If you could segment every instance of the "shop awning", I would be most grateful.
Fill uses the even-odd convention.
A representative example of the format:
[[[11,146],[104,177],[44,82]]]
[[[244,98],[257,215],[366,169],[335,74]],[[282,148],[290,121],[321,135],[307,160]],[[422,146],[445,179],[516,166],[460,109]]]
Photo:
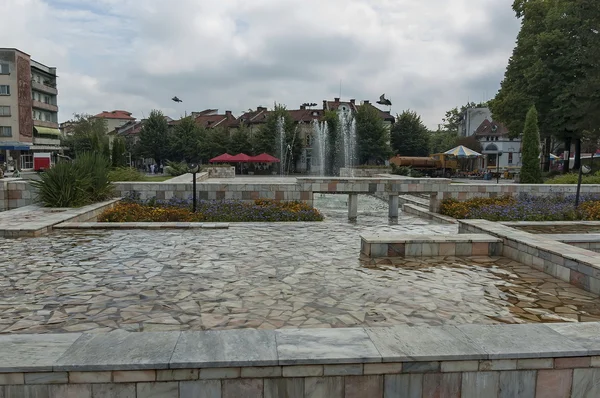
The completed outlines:
[[[30,149],[30,144],[18,142],[0,142],[0,150],[13,150],[26,151]]]
[[[36,126],[34,128],[37,132],[38,134],[51,135],[60,136],[62,135],[59,129],[50,128],[46,127]]]

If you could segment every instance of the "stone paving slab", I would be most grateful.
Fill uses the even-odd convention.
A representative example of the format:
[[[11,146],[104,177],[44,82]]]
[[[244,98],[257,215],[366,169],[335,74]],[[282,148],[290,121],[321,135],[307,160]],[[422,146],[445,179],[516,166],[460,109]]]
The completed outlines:
[[[436,360],[469,360],[484,359],[488,357],[483,349],[469,342],[466,336],[453,326],[437,327],[422,327],[398,326],[390,328],[367,328],[366,330],[377,349],[381,354],[384,362],[393,362],[412,361],[418,356],[419,360],[427,361]]]
[[[278,357],[280,365],[298,365],[312,363],[317,359],[319,363],[330,364],[337,364],[359,362],[364,363],[381,362],[381,356],[365,330],[361,328],[345,328],[343,329],[302,329],[298,330],[288,329],[276,331]]]
[[[588,349],[576,342],[568,339],[545,325],[537,324],[525,324],[523,325],[460,325],[456,327],[472,342],[480,347],[488,354],[489,359],[526,358],[581,356],[587,355]]]
[[[75,341],[81,337],[81,333],[72,333],[68,334],[45,334],[39,335],[35,334],[23,335],[0,335],[0,373],[5,372],[52,371],[55,361],[69,349]]]
[[[546,326],[568,339],[576,342],[586,348],[589,355],[600,355],[600,323],[596,322],[584,322],[586,323],[573,324],[565,323],[547,324]]]
[[[53,370],[70,371],[130,370],[141,369],[167,369],[174,349],[179,337],[179,332],[156,332],[135,334],[122,331],[117,331],[112,333],[100,334],[84,334],[57,360]]]
[[[573,233],[571,234],[538,234],[537,236],[561,242],[568,243],[572,242],[587,243],[591,243],[600,242],[600,234],[588,233],[590,234],[584,233]]]
[[[170,363],[170,368],[219,367],[260,366],[273,366],[278,364],[275,334],[274,331],[247,329],[236,331],[182,332],[174,351]]]

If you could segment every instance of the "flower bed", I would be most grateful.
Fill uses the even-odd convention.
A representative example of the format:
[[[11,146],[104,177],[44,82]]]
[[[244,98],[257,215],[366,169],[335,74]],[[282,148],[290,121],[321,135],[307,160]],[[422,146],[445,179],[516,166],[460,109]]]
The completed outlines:
[[[459,219],[483,219],[493,221],[563,221],[586,220],[600,220],[600,199],[596,196],[584,195],[580,196],[580,205],[576,210],[574,206],[575,199],[574,195],[540,197],[528,195],[520,195],[516,197],[482,198],[476,198],[460,202],[454,199],[447,199],[442,202],[440,212],[444,215]]]
[[[106,211],[99,216],[98,221],[103,222],[283,222],[306,221],[323,221],[323,216],[319,211],[304,203],[298,202],[278,202],[270,200],[256,200],[250,203],[236,200],[212,201],[198,201],[196,213],[192,212],[192,205],[191,200],[174,199],[167,201],[160,201],[153,199],[146,201],[142,201],[134,197],[128,197],[111,209]]]

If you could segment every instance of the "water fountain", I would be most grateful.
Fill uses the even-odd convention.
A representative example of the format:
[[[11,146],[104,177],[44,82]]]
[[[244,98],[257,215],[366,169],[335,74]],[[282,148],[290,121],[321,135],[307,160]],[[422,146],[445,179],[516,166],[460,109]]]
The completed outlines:
[[[351,168],[357,164],[357,149],[356,122],[353,116],[349,112],[339,111],[338,116],[339,120],[338,127],[336,132],[330,132],[327,122],[313,121],[313,135],[312,170],[318,170],[318,175],[325,176],[332,172],[337,174],[338,167]]]
[[[318,170],[319,176],[325,176],[327,171],[328,144],[329,136],[328,126],[327,122],[323,122],[319,123],[316,119],[313,122],[313,142],[312,161],[312,170]]]

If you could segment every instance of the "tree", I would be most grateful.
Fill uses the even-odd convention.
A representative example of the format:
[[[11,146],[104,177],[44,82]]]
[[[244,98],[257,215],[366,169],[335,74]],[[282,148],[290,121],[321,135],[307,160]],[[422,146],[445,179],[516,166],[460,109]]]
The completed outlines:
[[[391,154],[391,150],[389,144],[389,133],[384,125],[377,108],[369,105],[363,105],[358,108],[355,116],[356,124],[357,146],[358,158],[359,164],[382,164],[390,158]]]
[[[481,102],[481,103],[470,102],[460,107],[455,107],[446,112],[445,116],[442,120],[443,122],[442,126],[443,126],[442,130],[458,134],[460,125],[464,114],[466,110],[470,108],[481,107],[487,107],[488,103]]]
[[[459,137],[456,132],[449,131],[443,130],[438,130],[430,132],[429,141],[429,149],[432,154],[444,152],[456,146],[456,143]]]
[[[173,129],[171,147],[171,160],[176,161],[184,161],[189,164],[194,163],[198,163],[200,160],[200,151],[201,129],[192,117],[184,117],[186,118],[181,118]]]
[[[162,112],[158,110],[152,110],[148,118],[145,122],[140,132],[140,147],[145,156],[153,158],[156,163],[160,165],[165,159],[169,150],[169,126]]]
[[[397,116],[396,121],[391,130],[391,144],[395,154],[403,156],[429,156],[429,138],[430,134],[428,129],[423,123],[420,117],[416,112],[410,110],[406,110]]]
[[[249,155],[253,154],[252,146],[250,141],[250,137],[248,129],[244,123],[241,123],[239,127],[235,130],[231,136],[229,143],[228,152],[232,154],[245,153]]]
[[[483,148],[479,140],[474,136],[471,136],[467,137],[461,137],[456,140],[455,143],[454,147],[461,145],[474,151],[481,153],[483,149]]]
[[[522,145],[522,165],[520,175],[520,182],[528,184],[537,184],[543,182],[541,171],[539,158],[540,156],[540,141],[537,111],[533,105],[527,113],[523,134]]]
[[[113,167],[123,167],[128,165],[127,158],[127,151],[125,139],[121,137],[116,137],[112,143],[112,152],[111,159]]]
[[[274,154],[289,165],[291,171],[295,171],[296,160],[300,158],[302,151],[302,144],[299,138],[296,130],[296,126],[292,117],[284,105],[276,104],[273,110],[268,113],[266,121],[260,128],[254,138],[253,149],[257,154],[262,153]],[[279,129],[282,128],[284,136],[283,149],[283,154],[281,148]]]
[[[600,23],[600,5],[595,0],[557,0],[553,1],[531,0],[516,0],[513,7],[518,17],[522,18],[521,29],[500,90],[491,105],[495,119],[504,123],[514,137],[523,131],[527,109],[534,105],[539,113],[539,127],[544,138],[544,160],[546,170],[553,135],[565,142],[565,148],[568,153],[573,139],[579,148],[582,132],[598,121],[599,99],[600,35],[597,30]],[[568,173],[569,166],[567,161],[563,170]]]
[[[96,118],[90,115],[84,114],[75,114],[73,122],[73,134],[63,139],[63,146],[67,147],[70,154],[75,157],[79,154],[86,152],[102,153],[108,159],[110,159],[110,150],[106,120],[102,118]]]
[[[200,143],[199,147],[200,153],[200,157],[203,163],[207,163],[212,158],[220,155],[226,152],[229,146],[229,139],[227,130],[217,128],[211,129],[200,129]]]

